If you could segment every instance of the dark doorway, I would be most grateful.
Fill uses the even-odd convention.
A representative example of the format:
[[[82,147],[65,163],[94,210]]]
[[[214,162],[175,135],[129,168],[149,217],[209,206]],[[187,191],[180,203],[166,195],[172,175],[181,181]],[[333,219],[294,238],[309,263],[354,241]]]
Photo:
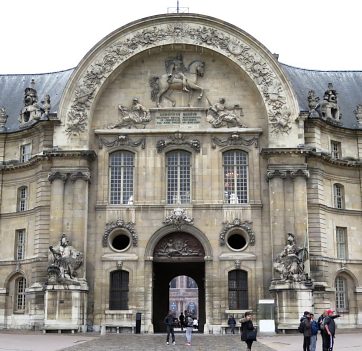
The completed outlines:
[[[162,262],[153,262],[153,317],[154,333],[166,332],[166,328],[163,321],[169,310],[169,287],[171,280],[175,277],[182,275],[188,276],[195,280],[198,287],[198,296],[199,316],[198,331],[202,333],[206,319],[205,314],[205,288],[204,284],[205,270],[205,263],[196,261],[192,262],[179,261],[173,260],[174,261]]]

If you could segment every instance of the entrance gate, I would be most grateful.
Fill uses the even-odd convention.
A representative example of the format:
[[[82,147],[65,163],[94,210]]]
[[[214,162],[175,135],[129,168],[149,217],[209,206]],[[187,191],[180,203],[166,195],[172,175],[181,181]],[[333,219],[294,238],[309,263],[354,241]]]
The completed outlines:
[[[204,250],[201,244],[195,237],[190,234],[182,232],[174,232],[163,237],[156,246],[154,251],[153,274],[153,311],[152,320],[155,333],[165,332],[166,328],[163,321],[169,310],[169,284],[173,278],[182,275],[188,276],[194,279],[198,286],[199,324],[199,331],[203,333],[203,328],[206,320],[205,311],[205,286],[204,282],[205,274]]]

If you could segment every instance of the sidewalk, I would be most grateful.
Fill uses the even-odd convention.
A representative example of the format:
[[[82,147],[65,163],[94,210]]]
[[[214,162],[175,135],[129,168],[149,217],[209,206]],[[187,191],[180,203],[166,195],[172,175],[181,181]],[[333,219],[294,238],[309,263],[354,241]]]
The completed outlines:
[[[0,331],[0,351],[115,351],[141,351],[148,350],[159,351],[164,350],[177,351],[181,350],[206,351],[242,351],[246,350],[246,344],[240,341],[240,335],[215,335],[193,334],[192,339],[192,347],[185,346],[185,337],[184,333],[176,333],[176,345],[165,345],[166,338],[165,334],[109,334],[102,336],[97,333],[73,334],[42,334],[41,332],[19,331]],[[272,336],[262,336],[258,337],[258,342],[254,343],[252,349],[254,351],[302,351],[303,338],[302,334],[285,335],[279,335]],[[362,335],[361,331],[356,331],[352,333],[337,332],[334,351],[362,351]],[[317,347],[317,351],[321,351],[321,337],[318,335]]]

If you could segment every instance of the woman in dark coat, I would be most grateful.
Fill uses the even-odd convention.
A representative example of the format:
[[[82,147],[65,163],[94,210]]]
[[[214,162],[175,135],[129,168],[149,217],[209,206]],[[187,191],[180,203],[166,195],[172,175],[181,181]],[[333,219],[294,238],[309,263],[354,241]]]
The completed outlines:
[[[247,346],[247,350],[250,351],[252,346],[253,341],[256,341],[256,333],[251,333],[255,331],[251,318],[251,312],[245,312],[244,319],[243,317],[240,321],[241,325],[241,340],[246,342]]]

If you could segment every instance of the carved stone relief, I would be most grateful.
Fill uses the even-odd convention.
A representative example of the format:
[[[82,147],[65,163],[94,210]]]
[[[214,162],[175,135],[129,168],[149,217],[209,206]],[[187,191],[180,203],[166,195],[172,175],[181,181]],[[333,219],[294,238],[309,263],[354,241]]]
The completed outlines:
[[[173,209],[171,214],[164,219],[163,223],[167,225],[173,225],[177,228],[176,229],[180,230],[182,226],[186,224],[190,224],[193,225],[193,218],[190,218],[187,214],[186,210],[182,208],[175,208],[177,209]]]
[[[129,58],[142,50],[160,45],[184,42],[216,50],[233,59],[252,78],[261,93],[266,105],[272,133],[289,133],[291,126],[290,112],[286,105],[286,94],[278,77],[273,71],[265,59],[239,38],[216,28],[194,24],[180,23],[171,23],[169,24],[162,24],[134,32],[133,34],[124,37],[106,48],[102,54],[97,57],[97,61],[93,61],[79,80],[75,89],[70,108],[67,113],[66,132],[69,136],[82,134],[88,127],[88,116],[90,107],[99,88],[104,81],[116,67]],[[158,101],[159,93],[154,98]],[[189,90],[187,83],[185,88]]]
[[[362,126],[362,104],[360,104],[356,106],[356,110],[354,110],[355,115],[357,120],[359,124],[359,126]]]
[[[6,131],[7,127],[6,129],[5,125],[7,121],[8,115],[7,115],[5,107],[1,106],[0,107],[0,132],[2,131]]]
[[[239,134],[235,133],[234,133],[229,136],[229,137],[225,139],[221,139],[217,137],[213,137],[211,138],[212,144],[212,148],[216,148],[216,146],[224,147],[225,146],[238,146],[242,145],[249,146],[255,144],[255,147],[258,147],[258,139],[257,137],[253,137],[248,139]]]
[[[194,237],[187,233],[179,232],[170,234],[161,239],[154,249],[154,258],[163,258],[196,257],[200,257],[200,258],[205,256],[204,250],[200,242]]]
[[[288,177],[293,178],[299,176],[307,178],[309,178],[310,175],[309,170],[305,169],[275,169],[273,170],[268,170],[266,175],[267,181],[275,177],[283,178],[284,179]]]
[[[106,224],[105,231],[103,237],[103,247],[107,247],[108,245],[108,239],[110,234],[116,229],[121,229],[125,230],[130,234],[132,239],[132,243],[134,247],[137,247],[138,243],[138,235],[135,230],[135,223],[131,222],[126,223],[126,222],[121,219],[117,219],[116,221],[112,221]]]
[[[242,108],[238,105],[233,106],[232,108],[226,107],[225,102],[226,102],[225,98],[220,98],[218,102],[214,104],[208,109],[206,118],[209,123],[215,128],[226,127],[239,127],[246,128],[246,126],[241,119],[243,115]]]
[[[120,118],[116,123],[108,126],[109,129],[119,128],[128,128],[142,126],[144,129],[146,125],[151,119],[149,110],[144,107],[144,106],[140,104],[138,98],[133,98],[131,107],[126,107],[120,104],[118,107]]]
[[[99,146],[100,150],[103,146],[103,145],[109,148],[111,147],[120,146],[125,146],[136,147],[141,146],[142,149],[146,148],[145,147],[145,138],[142,138],[136,141],[131,140],[128,135],[120,135],[113,139],[114,140],[110,140],[103,138],[99,137]]]
[[[174,135],[169,137],[169,140],[160,139],[157,142],[156,148],[159,153],[163,151],[168,145],[187,145],[189,146],[197,152],[200,152],[200,141],[196,139],[187,140],[181,133],[175,133]]]

